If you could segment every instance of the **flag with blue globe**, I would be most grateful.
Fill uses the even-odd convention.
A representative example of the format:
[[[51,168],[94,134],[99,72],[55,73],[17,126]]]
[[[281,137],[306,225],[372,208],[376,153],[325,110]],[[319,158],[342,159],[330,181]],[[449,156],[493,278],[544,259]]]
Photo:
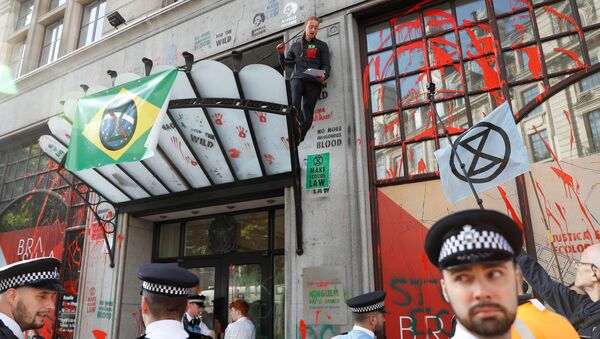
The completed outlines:
[[[177,75],[177,69],[169,70],[121,85],[80,99],[74,119],[70,142],[67,154],[66,168],[75,171],[132,161],[139,161],[153,156],[168,103],[171,89]]]

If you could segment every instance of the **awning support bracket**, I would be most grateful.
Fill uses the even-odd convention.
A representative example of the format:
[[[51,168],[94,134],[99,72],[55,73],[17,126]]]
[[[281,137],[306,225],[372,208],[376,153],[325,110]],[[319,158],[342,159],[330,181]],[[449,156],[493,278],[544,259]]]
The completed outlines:
[[[68,155],[66,153],[56,169],[56,172],[77,194],[81,198],[85,205],[92,213],[95,220],[102,229],[103,238],[109,255],[110,267],[114,269],[114,258],[115,252],[116,236],[112,236],[112,244],[111,244],[107,234],[114,234],[116,231],[117,216],[118,214],[116,209],[112,203],[104,198],[100,194],[96,194],[98,201],[94,202],[89,200],[89,196],[80,191],[77,185],[70,181],[62,172],[63,168],[66,170],[64,166]],[[115,212],[107,218],[99,214],[97,210],[99,205],[107,205]],[[86,185],[88,192],[93,190],[87,185]],[[74,173],[70,172],[74,176],[78,176]]]

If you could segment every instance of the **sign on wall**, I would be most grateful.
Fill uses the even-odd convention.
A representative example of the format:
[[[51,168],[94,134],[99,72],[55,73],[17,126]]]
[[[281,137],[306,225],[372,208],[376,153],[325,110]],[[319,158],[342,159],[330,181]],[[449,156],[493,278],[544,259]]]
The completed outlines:
[[[316,325],[328,324],[343,325],[347,323],[347,307],[345,303],[345,270],[343,266],[323,266],[319,267],[303,268],[304,314],[304,319],[307,324],[312,324]]]
[[[330,153],[322,153],[320,154],[307,155],[306,183],[306,190],[315,189],[329,188],[329,165]]]

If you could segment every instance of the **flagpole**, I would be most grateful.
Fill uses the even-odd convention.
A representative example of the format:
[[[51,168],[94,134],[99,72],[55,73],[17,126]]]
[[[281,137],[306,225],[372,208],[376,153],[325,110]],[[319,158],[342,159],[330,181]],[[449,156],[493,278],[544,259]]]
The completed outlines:
[[[542,218],[548,234],[550,246],[552,250],[556,263],[560,281],[563,285],[564,283],[562,273],[555,247],[553,242],[551,230],[550,229],[544,212],[542,207],[535,183],[533,179],[532,172],[529,170],[529,174],[535,194]]]
[[[477,203],[482,210],[485,209],[483,205],[483,201],[478,195],[468,174],[465,168],[466,166],[462,161],[456,149],[455,145],[451,139],[441,118],[437,112],[434,102],[435,88],[435,84],[431,81],[427,86],[428,91],[427,96],[429,100],[432,111],[435,115],[437,120],[438,120],[451,147],[453,153],[458,161],[463,174],[466,179],[469,186],[475,198]],[[437,133],[437,127],[436,129],[436,135]]]

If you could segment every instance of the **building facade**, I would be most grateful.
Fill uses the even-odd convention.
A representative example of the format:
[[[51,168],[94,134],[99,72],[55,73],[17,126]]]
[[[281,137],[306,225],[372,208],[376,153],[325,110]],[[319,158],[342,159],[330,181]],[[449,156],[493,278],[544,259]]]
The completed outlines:
[[[140,284],[134,270],[145,262],[168,262],[188,268],[201,279],[196,291],[207,296],[212,328],[223,330],[229,321],[227,304],[237,298],[247,299],[259,338],[329,338],[351,328],[351,316],[342,302],[349,297],[375,288],[387,291],[388,314],[385,335],[389,338],[447,338],[452,315],[439,290],[439,272],[428,263],[422,249],[426,230],[440,217],[452,211],[478,207],[471,197],[451,206],[445,198],[433,152],[447,144],[445,132],[455,137],[484,118],[505,100],[509,102],[532,164],[532,171],[481,194],[484,206],[510,214],[525,230],[527,247],[557,280],[573,281],[572,263],[587,246],[600,240],[600,209],[592,202],[600,200],[600,105],[596,99],[600,93],[600,0],[507,1],[503,0],[407,1],[198,0],[178,1],[95,0],[13,0],[0,3],[0,63],[14,75],[18,93],[0,94],[0,244],[4,263],[50,254],[64,260],[63,283],[71,293],[57,301],[57,316],[36,334],[49,338],[131,338],[144,332],[139,309]],[[318,37],[329,45],[333,69],[315,109],[313,126],[298,150],[301,186],[294,186],[293,172],[195,188],[188,172],[178,175],[192,189],[109,204],[85,183],[40,151],[39,137],[50,132],[49,118],[72,117],[73,103],[86,93],[147,74],[142,58],[152,59],[154,67],[186,65],[185,51],[192,54],[195,62],[212,59],[235,70],[234,49],[243,53],[242,65],[263,64],[282,72],[274,46],[300,38],[303,20],[312,14],[323,18]],[[243,128],[230,136],[216,128],[228,115],[207,114],[214,135],[203,143],[225,143],[248,132]],[[326,159],[327,186],[307,182],[315,158]],[[245,127],[259,126],[267,116],[256,110],[256,119]],[[116,186],[126,188],[116,175],[103,177]],[[437,84],[433,101],[428,98],[427,83]],[[235,153],[223,152],[224,160],[234,163]],[[119,24],[113,21],[115,11],[125,20]],[[298,187],[302,190],[300,204],[295,201]],[[289,141],[282,137],[280,147],[289,147]],[[297,213],[303,217],[298,233]],[[263,167],[276,160],[266,157]],[[177,152],[164,152],[167,159]],[[116,80],[106,73],[116,71]]]

